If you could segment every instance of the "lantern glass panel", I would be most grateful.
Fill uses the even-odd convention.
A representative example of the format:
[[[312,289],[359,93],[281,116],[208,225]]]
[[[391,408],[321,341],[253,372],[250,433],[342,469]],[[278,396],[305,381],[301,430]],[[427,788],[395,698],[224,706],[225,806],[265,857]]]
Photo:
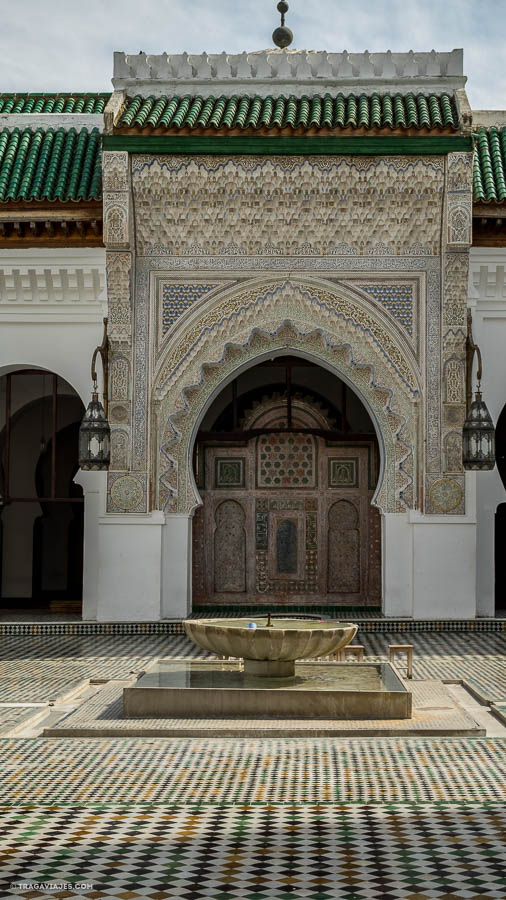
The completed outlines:
[[[85,470],[101,470],[108,469],[110,464],[110,427],[103,407],[98,399],[98,395],[94,393],[81,423],[79,435],[79,463],[81,468]]]
[[[463,428],[463,465],[466,470],[489,470],[494,468],[495,462],[495,430],[491,417],[479,391],[478,391],[470,409]]]

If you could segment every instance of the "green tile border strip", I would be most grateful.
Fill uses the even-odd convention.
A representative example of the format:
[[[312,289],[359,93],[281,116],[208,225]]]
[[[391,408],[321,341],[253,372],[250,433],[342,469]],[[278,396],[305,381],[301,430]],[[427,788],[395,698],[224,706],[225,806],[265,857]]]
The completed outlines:
[[[35,623],[0,623],[0,636],[28,636],[73,635],[77,636],[92,635],[180,635],[185,633],[182,620],[156,622],[79,622],[65,623],[61,622]],[[415,633],[454,633],[461,632],[484,633],[506,633],[506,619],[471,619],[449,620],[416,620],[379,618],[375,619],[360,619],[360,615],[351,613],[350,617],[359,624],[359,632],[366,633],[410,632]],[[201,612],[208,617],[212,617],[210,610]],[[326,615],[332,612],[326,609]]]
[[[334,155],[434,155],[460,151],[474,151],[472,135],[412,137],[282,137],[278,136],[268,137],[180,137],[113,134],[103,136],[103,150],[127,151],[131,153],[191,154],[230,155]]]

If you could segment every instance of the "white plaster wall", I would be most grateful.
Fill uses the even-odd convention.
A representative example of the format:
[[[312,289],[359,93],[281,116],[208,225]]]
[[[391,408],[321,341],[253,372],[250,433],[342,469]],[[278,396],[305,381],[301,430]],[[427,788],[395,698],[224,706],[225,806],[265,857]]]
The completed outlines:
[[[473,331],[475,343],[479,345],[483,358],[483,374],[482,387],[484,399],[495,423],[506,402],[506,248],[471,248],[469,282],[469,305],[473,314]],[[497,506],[506,500],[506,492],[502,484],[497,468],[489,472],[477,473],[477,521],[476,576],[477,609],[479,615],[494,616],[495,602],[494,518]]]
[[[161,610],[162,618],[185,618],[191,610],[192,570],[192,517],[185,515],[176,515],[165,516],[165,525],[162,531],[162,587]]]
[[[154,512],[148,516],[108,515],[99,518],[97,606],[96,617],[98,621],[158,621],[161,617],[161,558],[162,529],[165,521],[164,513]]]
[[[391,513],[382,515],[382,579],[383,585],[382,598],[382,610],[385,615],[392,616],[411,617],[413,613],[413,528],[408,519],[408,514],[395,514]]]
[[[414,510],[403,514],[390,514],[383,516],[383,611],[386,616],[404,616],[418,619],[429,618],[439,619],[472,618],[476,615],[476,555],[475,474],[466,473],[466,516],[426,516]]]
[[[89,402],[91,386],[90,366],[93,349],[102,342],[103,318],[107,313],[105,290],[105,250],[100,248],[79,250],[54,250],[50,249],[18,250],[0,250],[0,375],[14,368],[39,367],[53,371],[68,381],[81,397],[86,406]]]
[[[84,529],[82,618],[86,620],[96,620],[99,606],[99,567],[100,539],[99,520],[105,511],[105,501],[107,486],[107,473],[103,471],[87,471],[79,470],[73,480],[82,487],[84,496]]]
[[[19,368],[40,368],[55,372],[72,386],[87,407],[91,394],[90,366],[93,349],[102,342],[103,318],[107,313],[105,289],[105,250],[100,248],[77,250],[34,249],[30,250],[0,250],[0,375]],[[97,612],[98,516],[103,513],[103,502],[99,491],[91,490],[85,502],[85,541],[84,618],[95,618]],[[6,522],[4,541],[16,540],[15,529]],[[101,488],[100,473],[91,473],[91,480]],[[21,586],[15,592],[23,593]],[[13,411],[19,403],[16,399]]]

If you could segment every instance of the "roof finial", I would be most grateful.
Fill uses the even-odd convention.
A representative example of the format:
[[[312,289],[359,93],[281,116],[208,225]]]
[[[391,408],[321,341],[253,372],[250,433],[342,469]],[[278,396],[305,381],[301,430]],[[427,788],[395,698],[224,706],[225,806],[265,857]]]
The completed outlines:
[[[283,49],[289,46],[293,40],[293,33],[289,28],[285,26],[285,14],[289,8],[288,3],[284,0],[280,0],[277,5],[277,9],[281,15],[281,26],[277,27],[272,34],[272,38],[275,45],[280,48]]]

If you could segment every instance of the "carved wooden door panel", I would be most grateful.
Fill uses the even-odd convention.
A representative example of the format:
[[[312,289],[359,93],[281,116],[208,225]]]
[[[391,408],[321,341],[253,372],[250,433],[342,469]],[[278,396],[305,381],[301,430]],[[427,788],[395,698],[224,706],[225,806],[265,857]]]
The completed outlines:
[[[376,476],[375,449],[372,444],[327,443],[323,438],[305,433],[265,433],[240,445],[206,445],[199,485],[204,505],[195,512],[193,534],[193,604],[239,605],[262,604],[274,608],[285,605],[320,604],[352,606],[377,605],[380,601],[380,521],[378,511],[370,505]],[[315,427],[301,417],[300,427]]]

